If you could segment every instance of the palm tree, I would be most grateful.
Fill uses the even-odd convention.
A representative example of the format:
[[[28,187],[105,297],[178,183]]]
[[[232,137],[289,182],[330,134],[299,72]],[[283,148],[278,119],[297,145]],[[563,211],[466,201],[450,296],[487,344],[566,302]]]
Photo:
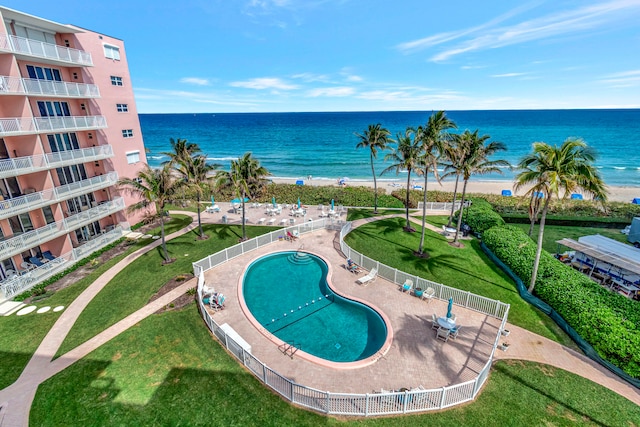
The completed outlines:
[[[162,164],[169,164],[173,166],[187,159],[196,154],[202,152],[198,144],[189,142],[185,139],[178,138],[176,139],[170,138],[170,143],[173,151],[160,153],[170,158]]]
[[[595,152],[581,139],[569,138],[560,146],[551,146],[543,142],[534,142],[533,147],[533,152],[524,156],[518,166],[522,170],[516,177],[516,189],[526,185],[535,185],[528,192],[541,191],[545,199],[540,218],[537,246],[529,288],[529,292],[533,292],[535,286],[541,253],[545,222],[550,200],[553,196],[566,198],[575,190],[580,189],[604,204],[607,199],[607,191],[604,183],[597,169],[593,164],[596,158]]]
[[[415,130],[410,127],[406,129],[404,134],[400,133],[397,134],[397,148],[390,153],[384,156],[384,160],[394,162],[392,165],[383,170],[382,174],[395,170],[397,175],[402,171],[407,171],[406,198],[405,204],[406,210],[406,223],[404,230],[408,232],[416,231],[410,226],[409,215],[409,193],[411,174],[412,170],[418,170],[420,162],[420,155],[421,147],[418,141],[415,140]]]
[[[199,235],[201,239],[206,239],[207,235],[203,231],[201,220],[201,201],[205,195],[211,192],[213,176],[210,174],[220,166],[208,163],[206,155],[192,155],[180,160],[174,167],[177,172],[181,177],[185,186],[195,193],[199,230]]]
[[[425,235],[427,195],[428,176],[431,168],[435,177],[439,182],[437,167],[440,158],[445,150],[445,146],[450,138],[447,130],[457,128],[455,123],[447,117],[444,111],[438,111],[430,116],[425,127],[418,127],[416,134],[416,140],[421,146],[421,163],[423,168],[424,184],[423,202],[422,223],[422,229],[418,252],[419,256],[424,256],[423,250]]]
[[[156,214],[160,216],[162,247],[163,251],[164,263],[170,263],[176,259],[170,259],[166,246],[164,226],[165,208],[166,204],[170,202],[176,193],[183,185],[181,181],[175,179],[172,175],[170,166],[166,165],[158,169],[153,169],[146,165],[143,169],[138,172],[136,178],[123,178],[119,180],[117,185],[124,188],[127,193],[136,196],[140,200],[126,209],[130,212],[134,212],[142,210],[148,210],[151,206],[155,207]]]
[[[263,188],[266,182],[265,177],[271,174],[265,167],[261,166],[259,160],[255,159],[249,151],[236,160],[232,160],[231,164],[230,171],[220,171],[216,175],[219,185],[226,186],[230,186],[241,201],[242,207],[242,240],[246,240],[245,217],[245,198],[248,196],[254,196],[259,190]]]
[[[488,135],[478,136],[478,129],[473,132],[466,130],[462,134],[456,135],[457,143],[463,153],[460,170],[463,180],[462,204],[459,212],[455,236],[452,245],[458,245],[458,238],[461,226],[467,185],[470,178],[473,174],[480,175],[491,173],[503,173],[499,166],[511,166],[506,160],[489,160],[489,157],[498,151],[506,150],[506,145],[500,142],[493,141],[485,145],[490,136]]]
[[[375,125],[369,125],[362,135],[356,133],[356,136],[360,138],[360,142],[356,145],[356,149],[361,148],[369,148],[372,173],[374,185],[374,213],[378,214],[377,207],[378,197],[376,176],[374,166],[374,159],[376,159],[378,150],[387,150],[389,142],[390,143],[395,141],[389,138],[390,134],[389,130],[382,127],[379,123]]]
[[[464,152],[463,147],[460,147],[458,143],[459,138],[455,136],[449,139],[449,144],[446,145],[444,155],[446,159],[445,164],[445,172],[441,178],[443,179],[455,175],[455,182],[452,203],[447,225],[447,227],[451,227],[454,215],[455,207],[455,202],[456,200],[460,176],[462,172],[462,162],[464,159]]]

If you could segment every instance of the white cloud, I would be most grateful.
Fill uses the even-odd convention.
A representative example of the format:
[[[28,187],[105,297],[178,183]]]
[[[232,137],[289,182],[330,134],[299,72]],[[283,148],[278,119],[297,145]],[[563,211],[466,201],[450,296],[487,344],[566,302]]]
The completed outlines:
[[[299,79],[304,81],[307,82],[329,82],[331,78],[327,75],[322,74],[318,74],[306,72],[307,73],[299,73],[291,76],[291,78],[295,79]]]
[[[511,72],[513,73],[495,74],[490,76],[490,77],[497,78],[503,78],[518,77],[527,75],[529,73],[523,73]]]
[[[355,92],[354,88],[350,87],[330,87],[326,88],[318,88],[307,91],[307,96],[312,97],[344,97],[353,95]]]
[[[239,87],[260,90],[268,89],[291,90],[297,89],[299,86],[291,84],[285,82],[281,79],[277,78],[255,78],[250,80],[242,81],[237,81],[229,83],[230,86],[235,87]]]
[[[363,81],[363,78],[361,76],[355,75],[349,75],[345,78],[349,81],[354,82],[359,82]]]
[[[198,85],[203,86],[207,86],[210,84],[209,80],[204,78],[190,77],[185,77],[180,79],[180,82],[183,83]]]
[[[636,0],[613,0],[607,2],[586,6],[576,9],[550,14],[508,26],[499,26],[495,25],[519,14],[525,10],[531,8],[531,4],[520,7],[484,24],[474,27],[453,32],[447,32],[400,44],[396,47],[404,53],[408,53],[456,41],[457,43],[434,55],[430,59],[435,62],[444,61],[463,53],[507,46],[537,40],[546,39],[568,34],[587,32],[599,27],[610,27],[615,20],[618,24],[625,19],[632,23],[636,23],[640,12],[640,2]]]
[[[614,73],[604,77],[601,81],[613,87],[632,87],[640,85],[640,69],[638,70],[633,70],[622,72]]]

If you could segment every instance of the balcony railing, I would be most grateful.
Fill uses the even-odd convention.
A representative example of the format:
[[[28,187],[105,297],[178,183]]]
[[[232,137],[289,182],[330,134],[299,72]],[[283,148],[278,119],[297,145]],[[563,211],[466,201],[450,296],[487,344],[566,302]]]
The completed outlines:
[[[0,283],[0,288],[5,298],[9,299],[31,288],[58,273],[63,271],[71,266],[81,259],[102,248],[118,240],[127,233],[131,231],[128,223],[122,223],[109,232],[100,235],[67,253],[62,255],[40,267],[31,270],[23,274],[7,279]]]
[[[75,83],[71,82],[31,79],[8,76],[0,76],[0,94],[24,94],[38,96],[50,96],[72,98],[99,98],[100,94],[98,86],[93,84]]]
[[[0,259],[5,259],[25,251],[31,248],[51,240],[117,212],[125,208],[124,199],[119,197],[111,201],[107,202],[87,210],[70,216],[60,221],[52,223],[40,228],[12,237],[0,242]]]
[[[21,117],[15,118],[4,118],[0,119],[0,137],[33,134],[51,132],[68,132],[100,129],[108,127],[104,116],[61,116],[59,117],[47,117],[25,118]]]
[[[93,66],[92,58],[90,53],[83,51],[40,41],[12,35],[0,34],[0,49],[13,51],[16,54],[20,54],[55,62],[65,65],[84,66]]]
[[[104,145],[95,147],[29,156],[5,159],[0,160],[0,178],[5,178],[15,176],[77,164],[101,160],[113,157],[113,149],[111,145]]]
[[[111,172],[107,174],[99,176],[46,190],[6,200],[0,201],[0,219],[4,219],[59,202],[115,185],[118,179],[117,172]]]

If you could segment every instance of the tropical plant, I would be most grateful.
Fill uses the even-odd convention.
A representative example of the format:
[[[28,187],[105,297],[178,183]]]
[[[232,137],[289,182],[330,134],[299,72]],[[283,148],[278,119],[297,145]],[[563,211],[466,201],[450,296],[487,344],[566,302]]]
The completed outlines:
[[[170,138],[170,144],[173,150],[169,152],[164,152],[160,153],[170,158],[162,164],[169,164],[170,166],[174,166],[196,154],[202,152],[198,144],[188,142],[188,140],[179,138],[176,139]]]
[[[437,181],[441,181],[438,175],[437,166],[440,158],[446,150],[445,148],[451,136],[446,132],[457,127],[455,123],[447,117],[444,111],[438,111],[430,116],[425,127],[419,126],[416,132],[416,141],[421,145],[421,155],[420,162],[424,179],[423,207],[422,218],[422,228],[421,237],[418,250],[418,255],[424,256],[423,250],[424,244],[425,234],[428,180],[429,171],[432,170]]]
[[[242,208],[242,240],[246,240],[246,230],[245,199],[248,197],[254,197],[258,195],[259,191],[263,189],[267,182],[265,177],[271,174],[265,167],[261,166],[259,160],[253,157],[251,153],[247,152],[241,157],[236,160],[231,160],[231,166],[229,171],[219,171],[216,175],[217,181],[219,185],[229,187],[234,191],[234,193],[240,200]]]
[[[462,153],[460,168],[460,173],[463,179],[463,188],[462,197],[463,203],[460,209],[453,244],[458,244],[458,239],[461,226],[467,185],[472,175],[482,175],[490,173],[503,173],[499,166],[510,166],[506,160],[489,160],[489,157],[499,151],[506,150],[506,145],[500,142],[494,141],[484,145],[490,137],[489,135],[479,136],[477,128],[473,133],[466,129],[462,134],[456,135],[457,144]]]
[[[415,129],[408,127],[404,133],[397,133],[397,147],[392,152],[385,155],[384,160],[393,162],[392,165],[383,170],[382,174],[395,170],[397,175],[402,171],[407,171],[406,196],[405,204],[406,214],[406,223],[404,230],[408,232],[413,232],[416,230],[410,225],[409,216],[409,199],[411,175],[413,170],[419,170],[420,160],[420,155],[421,147],[419,142],[415,138]]]
[[[551,197],[566,198],[574,191],[579,189],[592,196],[601,203],[606,203],[607,193],[605,185],[597,169],[593,164],[596,158],[595,152],[581,139],[569,138],[560,147],[547,144],[543,142],[534,142],[533,147],[533,152],[524,156],[517,167],[521,170],[516,177],[516,190],[527,185],[534,185],[526,194],[536,191],[541,192],[545,199],[540,216],[537,247],[528,292],[533,292],[535,286],[542,248],[545,221]]]
[[[389,138],[390,134],[389,130],[382,127],[379,123],[375,125],[369,125],[362,135],[356,133],[356,136],[361,139],[356,146],[356,149],[363,148],[369,148],[371,165],[374,187],[374,213],[378,213],[377,209],[378,205],[378,200],[377,181],[374,166],[374,161],[377,157],[378,150],[386,150],[389,143],[395,142],[393,139]]]
[[[462,170],[462,163],[464,159],[464,149],[458,144],[459,138],[454,136],[455,137],[450,138],[449,142],[445,147],[444,157],[445,161],[443,162],[445,166],[444,173],[441,178],[444,179],[455,175],[455,182],[451,208],[448,220],[447,227],[451,227],[454,216],[456,198],[458,190],[459,180]]]
[[[219,165],[208,163],[206,155],[192,155],[185,158],[181,158],[175,166],[175,169],[181,177],[186,187],[192,191],[196,198],[196,203],[199,231],[199,235],[202,239],[206,238],[202,227],[201,216],[201,201],[205,195],[211,192],[213,177],[212,172],[217,169]]]
[[[170,258],[166,246],[164,226],[165,218],[165,206],[172,201],[177,192],[183,187],[183,181],[175,179],[168,164],[166,164],[162,167],[157,169],[153,169],[147,165],[141,170],[137,174],[136,178],[123,178],[119,180],[117,186],[124,189],[128,194],[135,195],[139,200],[127,208],[128,212],[135,212],[143,210],[149,211],[152,206],[155,210],[156,214],[160,216],[161,234],[161,239],[164,262],[169,263],[175,260]]]

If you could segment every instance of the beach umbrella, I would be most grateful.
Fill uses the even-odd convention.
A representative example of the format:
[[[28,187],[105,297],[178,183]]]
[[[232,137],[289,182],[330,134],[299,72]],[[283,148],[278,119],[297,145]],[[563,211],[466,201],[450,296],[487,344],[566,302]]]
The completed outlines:
[[[453,304],[453,299],[452,297],[450,298],[449,299],[447,311],[446,317],[449,318],[451,318],[452,313],[451,312]]]
[[[235,204],[239,204],[243,202],[242,201],[240,198],[236,198],[232,200],[231,199],[231,203]],[[249,201],[249,198],[245,196],[244,201],[245,202]]]
[[[215,200],[213,194],[211,197],[211,204],[214,205],[215,205]]]
[[[276,202],[275,196],[273,197],[272,198],[272,204],[275,209],[277,207]]]
[[[301,207],[301,204],[299,196],[297,202],[298,209],[302,208]]]
[[[333,212],[334,208],[334,199],[331,199],[331,209]]]

